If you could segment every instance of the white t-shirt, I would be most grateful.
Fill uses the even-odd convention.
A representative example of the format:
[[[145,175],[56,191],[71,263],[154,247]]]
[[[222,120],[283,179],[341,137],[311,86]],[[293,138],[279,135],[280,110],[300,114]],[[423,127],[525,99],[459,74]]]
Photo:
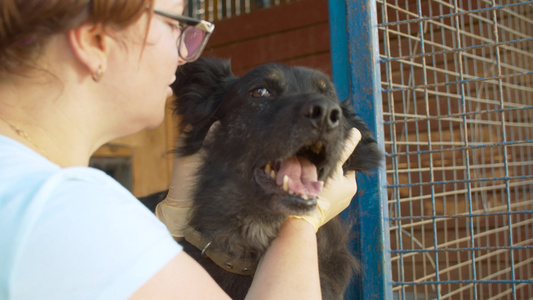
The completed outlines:
[[[163,224],[128,191],[105,173],[95,169],[84,167],[60,168],[20,143],[0,135],[0,299],[124,299],[130,296],[177,254],[182,250],[172,238]]]

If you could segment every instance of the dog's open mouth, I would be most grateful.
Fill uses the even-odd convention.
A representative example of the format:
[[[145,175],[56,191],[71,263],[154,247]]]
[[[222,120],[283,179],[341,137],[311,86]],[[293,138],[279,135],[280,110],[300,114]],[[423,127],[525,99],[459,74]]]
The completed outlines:
[[[281,159],[268,161],[263,167],[255,170],[255,178],[257,183],[267,192],[283,196],[283,194],[290,196],[291,200],[297,202],[297,206],[311,207],[316,204],[317,197],[322,190],[324,182],[318,179],[319,175],[318,169],[325,160],[326,155],[324,144],[319,141],[302,147],[297,153],[290,157]]]

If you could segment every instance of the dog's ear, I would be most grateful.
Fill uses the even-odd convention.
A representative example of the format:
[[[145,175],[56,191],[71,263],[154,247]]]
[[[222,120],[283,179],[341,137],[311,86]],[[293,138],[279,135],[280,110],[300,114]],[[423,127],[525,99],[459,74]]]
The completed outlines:
[[[180,66],[176,72],[176,80],[171,86],[176,97],[174,101],[174,112],[180,119],[179,130],[186,136],[182,148],[177,150],[183,155],[189,155],[194,153],[200,149],[207,133],[212,124],[217,121],[215,113],[221,102],[228,86],[236,77],[232,72],[229,60],[213,58],[199,58],[197,61]]]
[[[363,121],[363,120],[356,116],[350,101],[346,100],[340,103],[345,121],[346,121],[345,126],[349,129],[356,127],[361,133],[361,139],[354,151],[343,166],[343,171],[352,170],[363,173],[369,173],[371,169],[379,166],[384,157],[383,153],[379,149],[376,141],[367,125]]]

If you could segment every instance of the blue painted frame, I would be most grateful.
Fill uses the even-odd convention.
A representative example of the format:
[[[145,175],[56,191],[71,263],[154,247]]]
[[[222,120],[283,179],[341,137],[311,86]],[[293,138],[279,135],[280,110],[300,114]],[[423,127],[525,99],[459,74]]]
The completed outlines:
[[[330,40],[333,80],[340,98],[351,102],[357,113],[369,126],[374,133],[380,148],[384,151],[384,133],[382,109],[376,3],[372,0],[349,0],[343,1],[329,0]],[[346,299],[392,299],[392,283],[390,261],[390,243],[389,238],[386,175],[385,169],[384,165],[371,175],[357,174],[358,192],[343,217],[356,216],[356,223],[354,230],[356,237],[352,245],[354,253],[357,253],[362,263],[362,274],[352,285],[347,292]]]

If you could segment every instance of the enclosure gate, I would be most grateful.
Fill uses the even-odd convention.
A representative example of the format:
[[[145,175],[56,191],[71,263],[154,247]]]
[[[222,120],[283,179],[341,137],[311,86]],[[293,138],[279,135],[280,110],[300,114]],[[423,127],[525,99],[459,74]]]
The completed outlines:
[[[378,119],[375,123],[383,122],[380,127],[386,153],[386,187],[387,195],[382,214],[388,221],[381,233],[390,235],[390,258],[387,253],[376,254],[385,260],[390,259],[390,269],[371,271],[372,276],[384,276],[382,298],[407,299],[533,299],[533,1],[507,0],[379,0],[375,1],[349,1],[346,6],[351,74],[351,92],[356,107],[369,112]],[[373,209],[366,210],[365,205],[375,206],[381,200],[377,198],[358,205],[360,217],[377,212]],[[362,94],[375,96],[374,108],[369,110],[368,103],[357,104]],[[366,300],[376,296],[367,293],[368,286],[361,292]],[[363,230],[361,244],[366,242],[364,236],[373,234]],[[372,65],[375,69],[365,69],[364,64]],[[386,241],[382,241],[385,249],[389,246]]]
[[[517,0],[329,0],[330,42],[333,78],[340,98],[349,99],[374,132],[386,156],[383,168],[370,176],[358,176],[359,191],[351,207],[358,217],[355,247],[364,265],[361,279],[347,295],[347,299],[533,299],[533,1]],[[200,17],[215,20],[247,13],[254,9],[291,2],[279,0],[190,0],[189,9]]]

